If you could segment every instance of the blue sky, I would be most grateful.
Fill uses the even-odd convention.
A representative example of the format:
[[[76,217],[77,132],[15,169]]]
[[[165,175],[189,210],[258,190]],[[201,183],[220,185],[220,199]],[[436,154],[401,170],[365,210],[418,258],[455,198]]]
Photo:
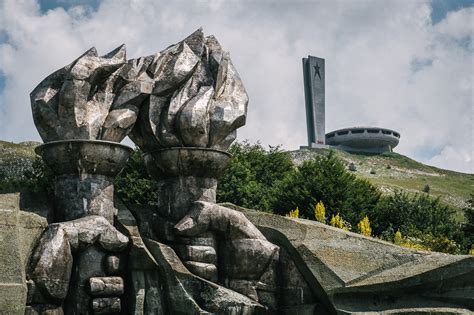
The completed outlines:
[[[130,58],[154,53],[183,38],[202,25],[206,34],[214,34],[230,53],[250,96],[247,125],[239,131],[238,138],[274,145],[280,144],[287,149],[296,149],[306,141],[301,65],[301,58],[309,54],[326,58],[326,131],[356,125],[374,125],[398,130],[402,136],[396,151],[431,165],[467,172],[474,172],[473,45],[474,0],[403,0],[267,1],[245,0],[235,1],[99,0],[4,0],[0,5],[4,18],[0,18],[0,139],[13,141],[40,140],[32,122],[28,94],[45,76],[70,62],[93,45],[103,54],[124,42],[127,46],[127,53]]]
[[[72,7],[80,5],[87,6],[89,6],[95,10],[99,7],[101,1],[99,0],[41,0],[39,2],[41,11],[44,12],[48,10],[54,9],[58,7],[62,7],[66,10],[70,9]]]
[[[432,8],[431,17],[433,24],[435,24],[444,19],[449,11],[456,11],[462,8],[471,6],[474,4],[474,0],[431,0],[431,4]]]
[[[432,8],[431,17],[433,23],[435,24],[444,18],[449,11],[454,11],[464,7],[472,6],[474,4],[474,0],[431,0],[431,4]],[[89,6],[95,10],[99,7],[101,0],[39,0],[40,7],[42,12],[60,7],[64,8],[66,10],[74,6],[81,5]]]

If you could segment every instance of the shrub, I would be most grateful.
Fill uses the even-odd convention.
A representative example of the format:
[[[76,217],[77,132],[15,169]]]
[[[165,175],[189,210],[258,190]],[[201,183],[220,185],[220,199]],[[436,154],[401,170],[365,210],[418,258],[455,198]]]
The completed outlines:
[[[359,233],[365,236],[371,236],[372,232],[371,225],[370,227],[370,222],[368,216],[365,216],[357,225]]]
[[[423,244],[422,244],[421,240],[415,238],[411,238],[407,237],[408,238],[405,238],[397,244],[397,245],[408,248],[419,250],[427,251],[431,251],[431,248]]]
[[[295,218],[299,218],[299,210],[297,206],[296,209],[290,211],[287,215],[288,217]]]
[[[414,232],[412,236],[402,238],[400,242],[395,244],[406,247],[419,249],[424,250],[440,252],[451,254],[461,254],[461,249],[459,245],[453,240],[445,236],[440,236],[436,237],[429,233]]]
[[[330,223],[331,226],[335,227],[348,231],[350,230],[350,226],[342,217],[338,212],[335,217],[334,214],[331,218]]]
[[[427,184],[426,184],[423,189],[423,192],[428,193],[430,192],[430,186]]]
[[[23,172],[22,176],[18,178],[6,178],[0,181],[0,192],[5,193],[19,191],[23,189],[29,189],[38,192],[44,193],[51,197],[54,192],[54,176],[52,170],[45,164],[41,158],[37,156],[34,160],[32,164],[31,170],[27,170]]]
[[[269,146],[268,150],[264,148],[259,144],[251,144],[247,142],[233,144],[229,151],[233,156],[228,167],[219,180],[217,194],[217,202],[230,202],[244,207],[271,212],[271,200],[274,193],[274,187],[275,183],[284,178],[287,174],[293,170],[293,164],[289,155],[278,147]],[[293,208],[298,205],[294,205],[285,209]]]
[[[401,233],[399,229],[398,229],[394,236],[394,243],[396,244],[400,244],[402,242],[403,238]]]
[[[390,227],[394,230],[399,230],[406,235],[411,235],[415,232],[430,233],[435,236],[444,236],[451,237],[456,227],[454,217],[454,210],[440,202],[439,198],[434,199],[427,195],[423,194],[410,194],[400,191],[395,191],[394,195],[383,197],[377,207],[368,211],[368,215],[372,218],[372,224],[375,235],[379,235]]]
[[[326,219],[325,214],[325,207],[322,201],[319,201],[314,208],[315,219],[320,222],[323,223],[325,223]]]

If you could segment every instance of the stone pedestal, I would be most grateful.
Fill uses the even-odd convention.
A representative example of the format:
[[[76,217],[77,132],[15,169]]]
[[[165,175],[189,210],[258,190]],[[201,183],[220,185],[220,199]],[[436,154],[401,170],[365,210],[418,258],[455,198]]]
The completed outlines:
[[[159,227],[164,230],[157,232],[177,253],[190,271],[206,279],[216,282],[218,281],[218,258],[215,251],[219,245],[215,235],[210,232],[206,232],[194,238],[177,237],[173,231],[173,226],[188,213],[196,201],[215,203],[216,199],[217,179],[227,166],[231,156],[228,152],[205,148],[184,147],[182,148],[172,148],[149,152],[144,155],[145,164],[149,173],[157,180],[159,188],[157,207],[158,215],[167,222]]]
[[[46,164],[55,172],[55,222],[62,222],[68,221],[91,215],[98,215],[103,217],[113,224],[116,211],[113,200],[113,179],[123,168],[132,150],[128,147],[114,142],[91,140],[70,140],[51,142],[37,147],[36,152],[41,155]],[[73,314],[88,314],[93,301],[87,291],[88,278],[106,276],[104,261],[107,252],[97,246],[92,246],[81,251],[75,255],[69,292],[65,302],[65,312]]]
[[[159,184],[158,210],[160,214],[175,223],[176,223],[187,214],[194,202],[201,201],[216,203],[217,178],[221,175],[227,166],[231,156],[228,152],[204,148],[184,147],[182,148],[173,148],[165,149],[149,152],[144,155],[145,164],[149,173]]]

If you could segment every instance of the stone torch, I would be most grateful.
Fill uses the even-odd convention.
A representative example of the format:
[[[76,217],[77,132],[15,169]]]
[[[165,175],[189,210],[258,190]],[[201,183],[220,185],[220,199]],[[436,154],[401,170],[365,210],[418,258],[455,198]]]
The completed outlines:
[[[107,251],[120,251],[124,246],[123,236],[113,228],[115,213],[113,179],[124,167],[132,149],[119,143],[129,132],[135,123],[140,104],[151,89],[151,82],[146,75],[142,75],[146,68],[141,59],[126,61],[125,47],[121,46],[105,56],[98,57],[95,47],[91,49],[69,65],[55,72],[42,81],[31,93],[31,103],[35,124],[45,144],[36,148],[36,152],[53,171],[55,176],[54,189],[55,223],[49,226],[41,241],[33,260],[31,276],[46,302],[64,306],[66,313],[77,314],[89,314],[91,310],[98,313],[108,311],[120,311],[121,304],[119,297],[125,288],[121,277],[107,277],[118,273],[118,257],[108,255]],[[65,254],[63,259],[53,256],[47,259],[48,253],[57,253],[57,244]],[[72,251],[73,257],[69,262],[66,258],[70,256]],[[109,235],[120,235],[113,239]]]
[[[144,152],[144,161],[151,176],[156,179],[159,187],[157,213],[154,232],[157,237],[171,245],[191,272],[212,281],[218,282],[218,264],[216,250],[218,246],[215,233],[205,232],[197,237],[188,238],[176,235],[173,230],[175,224],[179,222],[198,201],[215,204],[216,198],[217,179],[225,169],[230,159],[230,154],[225,152],[236,137],[236,129],[244,125],[247,111],[248,96],[237,72],[233,66],[228,53],[224,52],[214,36],[204,37],[202,31],[198,30],[183,41],[167,49],[180,49],[185,52],[181,64],[176,63],[169,73],[173,77],[186,72],[184,79],[171,90],[164,89],[170,85],[159,72],[154,76],[155,88],[151,95],[142,105],[137,123],[129,136]]]

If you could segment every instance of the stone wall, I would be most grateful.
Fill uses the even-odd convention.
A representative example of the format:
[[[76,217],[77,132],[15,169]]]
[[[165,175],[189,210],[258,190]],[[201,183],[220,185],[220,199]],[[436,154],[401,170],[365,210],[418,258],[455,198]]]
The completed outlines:
[[[47,225],[47,219],[33,212],[22,211],[21,206],[22,198],[20,193],[12,193],[10,194],[0,194],[0,298],[0,314],[24,314],[24,310],[27,298],[27,288],[25,276],[26,264],[33,247],[43,230]]]

